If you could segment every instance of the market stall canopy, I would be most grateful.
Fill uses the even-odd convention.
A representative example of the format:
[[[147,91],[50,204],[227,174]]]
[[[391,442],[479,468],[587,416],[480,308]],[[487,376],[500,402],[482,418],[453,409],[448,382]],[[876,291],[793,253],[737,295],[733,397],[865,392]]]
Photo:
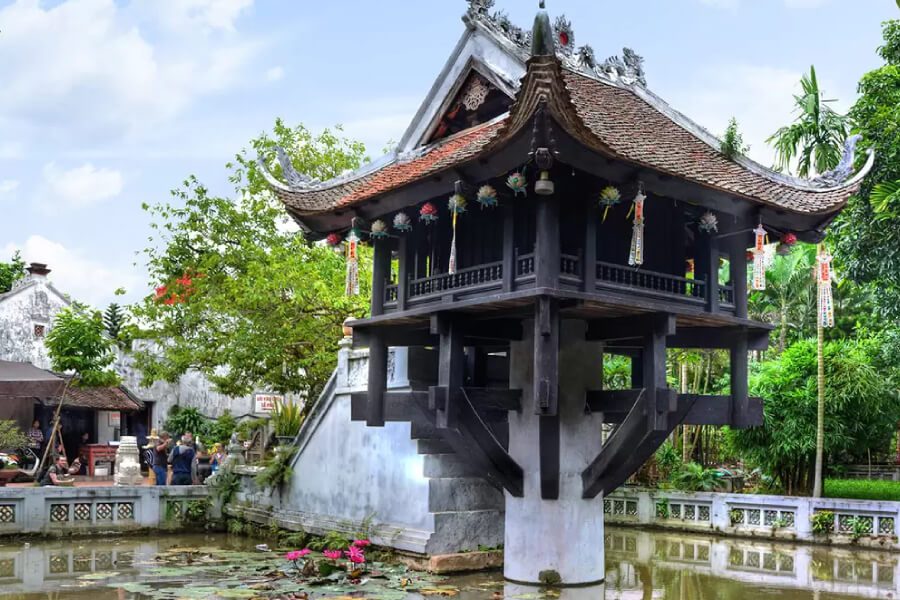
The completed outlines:
[[[0,361],[0,398],[48,397],[61,395],[65,386],[66,380],[48,371],[36,367],[29,363],[21,362]]]

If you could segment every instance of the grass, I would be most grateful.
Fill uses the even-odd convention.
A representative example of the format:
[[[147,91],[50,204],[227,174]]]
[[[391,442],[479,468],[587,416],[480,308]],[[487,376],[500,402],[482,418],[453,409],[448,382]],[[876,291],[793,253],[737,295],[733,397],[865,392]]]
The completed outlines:
[[[824,496],[830,498],[875,500],[892,501],[900,501],[900,482],[875,480],[843,479],[826,479],[824,486]]]

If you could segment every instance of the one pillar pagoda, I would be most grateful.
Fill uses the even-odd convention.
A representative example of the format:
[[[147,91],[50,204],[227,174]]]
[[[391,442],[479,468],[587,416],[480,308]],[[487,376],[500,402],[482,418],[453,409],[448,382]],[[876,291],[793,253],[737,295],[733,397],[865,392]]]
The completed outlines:
[[[571,24],[562,16],[553,23],[542,9],[530,33],[517,28],[503,15],[489,13],[493,0],[470,0],[464,35],[403,139],[397,152],[340,179],[317,183],[296,172],[285,156],[262,163],[273,190],[310,238],[336,235],[370,242],[374,248],[371,315],[354,323],[354,344],[370,348],[368,392],[353,398],[353,416],[376,428],[388,421],[410,421],[435,431],[450,448],[506,494],[505,575],[512,582],[581,585],[603,582],[603,499],[637,470],[679,424],[753,426],[762,423],[762,400],[748,396],[748,351],[767,348],[770,326],[748,318],[748,255],[763,278],[765,265],[754,244],[771,240],[815,242],[858,186],[873,160],[851,178],[852,142],[841,168],[812,181],[783,176],[745,158],[722,155],[719,141],[647,90],[641,58],[630,50],[600,63],[588,45],[576,49]],[[677,393],[666,382],[666,353],[669,348],[724,349],[730,353],[730,394],[713,396]],[[418,374],[410,392],[387,392],[388,347],[410,347],[410,368]],[[603,390],[603,354],[631,357],[631,388]],[[605,443],[600,431],[604,423],[616,424]]]

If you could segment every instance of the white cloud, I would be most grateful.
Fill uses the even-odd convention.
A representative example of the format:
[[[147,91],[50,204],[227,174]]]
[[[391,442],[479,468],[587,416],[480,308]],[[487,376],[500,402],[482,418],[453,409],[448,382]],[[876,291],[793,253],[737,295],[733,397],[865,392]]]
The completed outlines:
[[[266,71],[265,75],[266,81],[273,82],[281,80],[284,76],[285,71],[283,67],[279,66],[273,66]]]
[[[46,263],[52,271],[50,279],[61,292],[69,294],[73,299],[101,307],[115,299],[114,292],[118,287],[123,287],[134,295],[142,293],[143,279],[133,267],[95,261],[85,256],[82,251],[76,248],[67,248],[62,244],[38,235],[31,235],[23,244],[7,244],[0,255],[9,256],[16,250],[20,250],[25,261]]]
[[[18,188],[19,184],[19,180],[9,179],[4,180],[0,180],[0,194],[6,194],[11,192]]]
[[[28,0],[17,0],[1,8],[3,54],[16,60],[0,60],[0,78],[4,87],[0,99],[0,112],[7,124],[4,143],[14,150],[26,139],[42,139],[51,144],[60,144],[60,136],[80,146],[95,139],[132,137],[154,132],[158,126],[181,114],[199,98],[240,84],[243,72],[261,45],[234,35],[203,36],[192,30],[165,36],[152,35],[161,18],[170,18],[212,29],[232,29],[236,18],[252,4],[252,0],[182,0],[166,3],[164,9],[154,0],[152,16],[142,16],[141,10],[109,0],[69,0],[54,4]]]
[[[791,122],[795,117],[793,95],[798,92],[802,72],[777,67],[746,65],[717,65],[702,70],[683,80],[683,86],[666,94],[672,105],[716,135],[721,137],[731,116],[736,118],[745,143],[750,145],[750,157],[766,166],[774,164],[774,152],[765,142],[778,128]],[[835,88],[822,80],[821,85],[827,92],[834,92]]]
[[[235,23],[239,16],[253,6],[255,0],[169,0],[163,9],[158,9],[158,0],[150,0],[160,21],[170,28],[175,29],[195,29],[222,30],[233,31]]]
[[[117,196],[122,191],[124,183],[122,174],[114,169],[98,168],[89,163],[66,170],[61,169],[51,162],[44,166],[42,173],[43,181],[39,194],[38,203],[47,212],[55,212],[65,209],[77,209],[93,205]]]

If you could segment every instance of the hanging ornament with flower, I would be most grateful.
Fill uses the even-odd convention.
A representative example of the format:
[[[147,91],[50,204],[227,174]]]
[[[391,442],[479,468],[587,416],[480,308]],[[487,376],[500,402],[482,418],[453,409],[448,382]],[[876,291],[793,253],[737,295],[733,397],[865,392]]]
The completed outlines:
[[[606,221],[610,207],[619,204],[621,201],[621,193],[615,186],[607,186],[600,192],[600,205],[604,207],[602,222]]]
[[[714,233],[718,232],[718,221],[716,215],[710,211],[708,211],[701,216],[698,225],[698,229],[705,233]]]
[[[359,259],[358,246],[361,238],[355,224],[351,229],[347,237],[347,256],[345,287],[346,296],[355,296],[359,294]]]
[[[644,219],[644,205],[646,198],[643,189],[642,183],[634,199],[632,208],[634,212],[633,230],[629,257],[628,264],[632,266],[639,266],[643,264],[644,239],[645,222]]]
[[[794,233],[788,232],[783,235],[777,247],[777,254],[784,256],[789,255],[793,246],[797,243],[797,238]]]
[[[816,277],[818,290],[818,322],[822,327],[829,328],[835,326],[835,317],[832,286],[833,273],[832,266],[832,257],[828,252],[824,244],[819,244],[816,261]]]
[[[405,212],[400,212],[395,215],[393,221],[393,225],[394,229],[402,233],[408,232],[412,230],[412,226],[410,218]]]
[[[419,214],[420,220],[426,224],[432,224],[438,220],[438,212],[436,207],[430,202],[426,202],[421,208]]]
[[[370,232],[370,236],[373,240],[377,240],[384,239],[388,237],[387,225],[383,220],[379,219],[371,223]]]
[[[495,208],[498,204],[498,195],[496,189],[490,185],[484,185],[477,191],[476,201],[481,205],[482,209],[487,208]]]
[[[518,171],[511,174],[507,179],[506,185],[513,191],[515,196],[517,196],[521,193],[522,195],[527,196],[527,180],[524,174]]]
[[[753,266],[752,289],[761,291],[766,289],[766,261],[765,244],[767,232],[761,223],[754,229],[755,239],[755,243],[752,251],[753,259]]]
[[[462,183],[457,181],[455,185],[455,193],[449,198],[448,207],[452,217],[452,237],[451,246],[448,269],[448,274],[454,274],[457,270],[457,247],[456,243],[457,221],[459,215],[466,211],[467,201],[462,192]]]

